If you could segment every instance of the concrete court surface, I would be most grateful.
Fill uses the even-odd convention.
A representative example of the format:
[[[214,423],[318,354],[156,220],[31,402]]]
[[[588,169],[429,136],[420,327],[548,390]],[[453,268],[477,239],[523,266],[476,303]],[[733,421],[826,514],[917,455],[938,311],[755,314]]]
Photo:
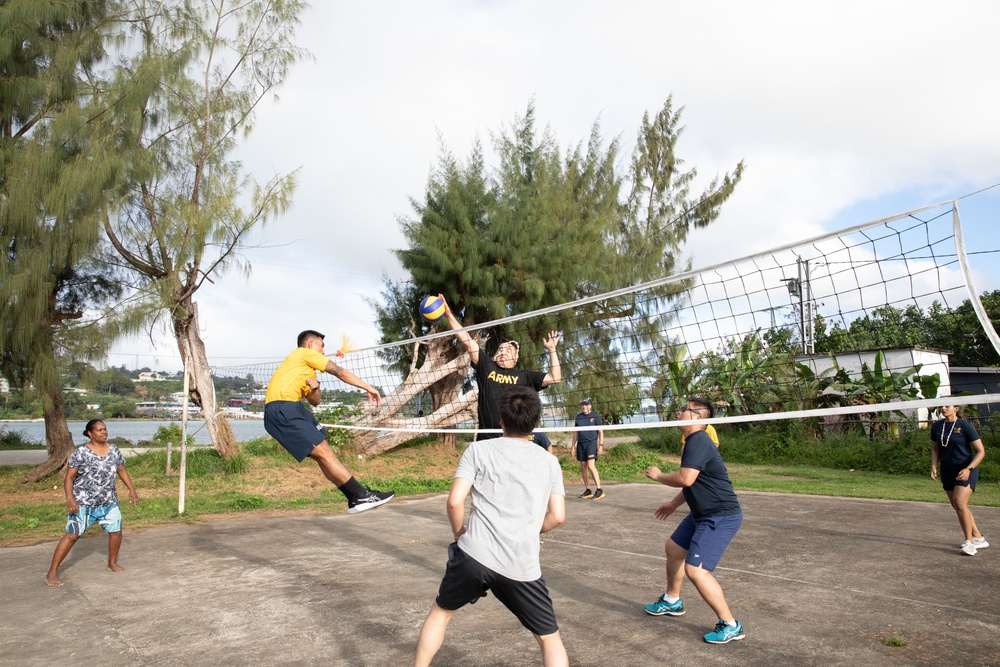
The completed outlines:
[[[675,491],[659,485],[617,484],[602,501],[578,500],[579,487],[568,486],[568,522],[545,537],[541,562],[572,664],[609,666],[714,665],[1000,665],[1000,508],[973,507],[981,531],[996,542],[973,558],[959,554],[959,524],[949,505],[743,492],[744,525],[716,572],[733,610],[746,627],[746,640],[713,646],[701,640],[716,620],[688,581],[682,591],[688,613],[680,617],[650,617],[641,608],[662,592],[664,578],[663,541],[683,515],[660,522],[651,513]],[[118,575],[105,570],[107,541],[96,526],[77,544],[61,570],[64,588],[47,588],[43,580],[55,543],[0,549],[0,665],[160,666],[251,665],[399,666],[411,664],[417,634],[443,574],[450,537],[443,494],[395,501],[363,514],[230,519],[129,533],[127,522],[120,561],[129,571]],[[435,666],[515,666],[542,664],[536,642],[492,596],[456,613]],[[883,643],[897,633],[907,646],[887,647]]]

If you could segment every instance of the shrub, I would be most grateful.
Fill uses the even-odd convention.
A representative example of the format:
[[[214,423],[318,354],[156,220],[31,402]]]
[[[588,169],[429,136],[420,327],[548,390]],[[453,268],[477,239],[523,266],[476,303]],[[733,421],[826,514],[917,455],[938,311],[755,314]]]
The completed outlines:
[[[177,423],[172,423],[166,426],[159,426],[151,441],[151,446],[166,447],[168,443],[174,446],[180,447],[182,431],[181,427]],[[187,443],[189,447],[194,445],[194,437],[189,433],[187,436]]]
[[[20,431],[10,431],[0,428],[0,450],[15,450],[45,448],[44,444],[28,440]]]
[[[242,495],[236,498],[232,503],[232,507],[237,510],[246,510],[259,509],[268,506],[268,500],[263,496],[255,494],[250,495]]]
[[[351,417],[362,413],[360,406],[348,406],[340,405],[329,409],[316,412],[314,415],[321,424],[349,423]],[[339,453],[341,446],[350,442],[354,436],[352,431],[340,428],[332,428],[328,430],[327,442],[335,452]]]

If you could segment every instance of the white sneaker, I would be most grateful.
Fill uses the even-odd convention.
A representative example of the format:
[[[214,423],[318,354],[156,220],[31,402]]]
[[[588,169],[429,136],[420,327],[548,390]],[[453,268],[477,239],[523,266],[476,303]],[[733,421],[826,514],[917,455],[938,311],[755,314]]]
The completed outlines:
[[[989,547],[990,545],[987,540],[983,537],[975,537],[971,540],[973,545],[977,550],[980,549]]]
[[[972,556],[976,555],[977,550],[976,546],[972,542],[967,540],[962,544],[960,548],[961,552],[967,555]]]

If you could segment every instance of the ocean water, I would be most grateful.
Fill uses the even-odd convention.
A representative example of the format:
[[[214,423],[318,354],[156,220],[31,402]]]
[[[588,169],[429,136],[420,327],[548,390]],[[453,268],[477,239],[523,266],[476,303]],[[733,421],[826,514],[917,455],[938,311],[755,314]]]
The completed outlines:
[[[156,433],[159,427],[174,424],[180,427],[180,421],[156,420],[106,420],[110,438],[124,438],[135,444],[142,440],[151,440]],[[12,432],[20,432],[25,439],[41,444],[45,444],[45,428],[43,422],[0,421],[0,429]],[[242,442],[265,436],[263,420],[246,420],[229,420],[237,441]],[[196,444],[210,445],[211,441],[204,420],[188,420],[187,429]],[[69,421],[68,426],[76,444],[83,444],[88,440],[83,434],[86,422]]]

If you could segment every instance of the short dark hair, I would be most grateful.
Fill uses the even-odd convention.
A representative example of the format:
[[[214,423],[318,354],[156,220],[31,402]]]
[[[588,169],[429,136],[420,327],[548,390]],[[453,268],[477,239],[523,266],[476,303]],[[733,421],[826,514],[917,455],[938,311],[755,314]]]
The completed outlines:
[[[694,396],[687,399],[686,404],[689,405],[694,406],[694,409],[701,410],[707,410],[709,419],[714,417],[714,408],[707,400],[698,396]]]
[[[524,436],[531,435],[535,428],[539,425],[541,416],[541,402],[537,392],[529,387],[515,386],[507,389],[499,398],[498,404],[504,435],[511,436]]]
[[[86,437],[90,438],[90,432],[95,428],[97,424],[104,424],[104,421],[101,419],[93,419],[88,421],[82,433]]]
[[[305,330],[298,335],[297,342],[297,347],[303,347],[305,343],[312,338],[318,338],[322,340],[325,339],[325,335],[314,330]]]

